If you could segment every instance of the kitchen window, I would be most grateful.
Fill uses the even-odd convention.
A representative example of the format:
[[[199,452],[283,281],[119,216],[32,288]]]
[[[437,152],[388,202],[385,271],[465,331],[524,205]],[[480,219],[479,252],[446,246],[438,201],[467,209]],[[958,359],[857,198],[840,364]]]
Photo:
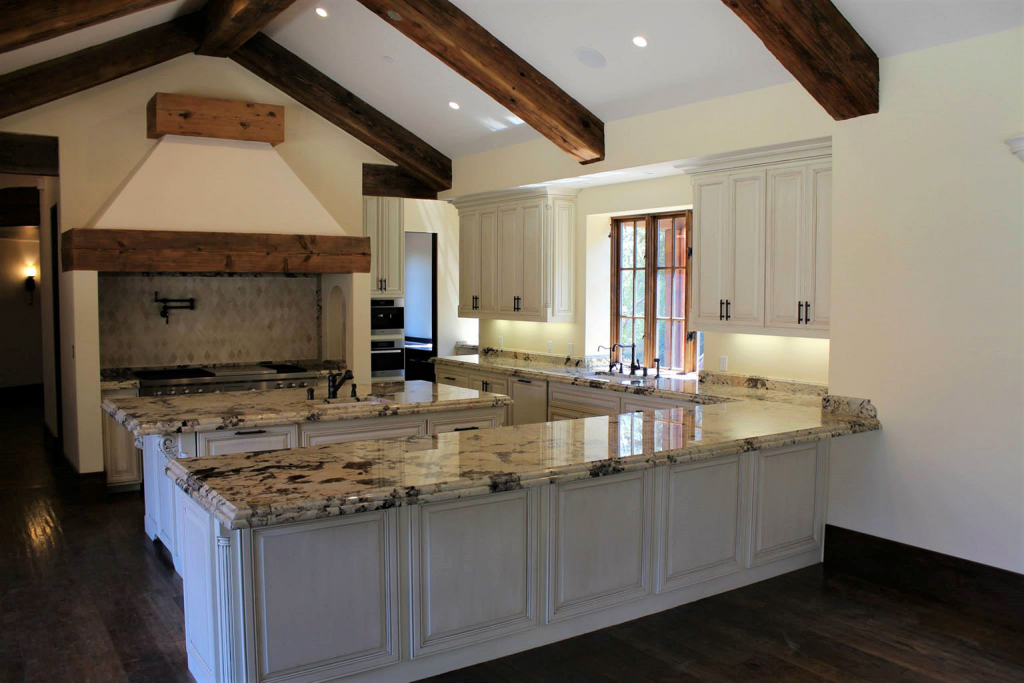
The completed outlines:
[[[611,234],[612,285],[611,300],[611,327],[613,343],[636,344],[636,357],[641,366],[654,367],[656,358],[661,359],[661,367],[689,373],[697,369],[697,334],[688,335],[686,321],[689,299],[689,245],[692,211],[687,211],[623,217],[612,219]],[[628,354],[620,351],[615,358],[628,364]]]

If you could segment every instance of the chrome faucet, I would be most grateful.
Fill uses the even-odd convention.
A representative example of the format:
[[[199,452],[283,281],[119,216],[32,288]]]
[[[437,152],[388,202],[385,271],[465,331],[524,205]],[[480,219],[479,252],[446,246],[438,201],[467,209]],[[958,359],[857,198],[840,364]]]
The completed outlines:
[[[620,343],[615,343],[609,347],[599,346],[597,350],[608,350],[612,354],[616,348],[624,349],[629,348],[631,352],[630,376],[633,376],[640,369],[640,365],[636,361],[635,357],[636,347],[635,343],[627,345]],[[621,361],[610,362],[609,372],[614,374],[617,365],[620,373],[624,374],[623,365]]]
[[[328,399],[334,399],[338,398],[338,392],[345,381],[351,380],[355,377],[350,369],[346,369],[343,374],[338,374],[331,372],[328,376]]]

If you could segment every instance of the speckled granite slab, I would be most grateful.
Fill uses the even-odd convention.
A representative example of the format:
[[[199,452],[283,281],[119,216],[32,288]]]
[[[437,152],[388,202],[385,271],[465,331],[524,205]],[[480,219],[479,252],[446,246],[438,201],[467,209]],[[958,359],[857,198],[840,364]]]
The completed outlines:
[[[169,460],[166,472],[180,488],[231,528],[263,527],[282,523],[331,517],[405,505],[432,502],[618,473],[673,463],[694,461],[879,429],[878,420],[834,417],[815,408],[760,401],[736,402],[607,417],[599,417],[421,437],[350,443],[263,453]]]
[[[283,424],[420,414],[434,412],[508,406],[512,400],[507,396],[420,381],[390,383],[357,402],[345,398],[336,402],[326,400],[326,388],[317,388],[313,402],[306,399],[306,389],[288,389],[181,396],[111,398],[102,402],[102,409],[137,437],[191,432],[258,427]],[[341,391],[342,398],[348,394],[347,384]]]

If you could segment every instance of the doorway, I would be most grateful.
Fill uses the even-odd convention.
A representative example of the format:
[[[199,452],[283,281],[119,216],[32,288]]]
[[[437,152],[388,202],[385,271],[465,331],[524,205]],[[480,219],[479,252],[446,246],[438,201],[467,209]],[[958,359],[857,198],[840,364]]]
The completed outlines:
[[[435,378],[434,367],[431,359],[437,356],[437,235],[433,233],[415,232],[405,232],[406,265],[405,270],[405,343],[406,357],[405,380],[423,380],[433,382]]]

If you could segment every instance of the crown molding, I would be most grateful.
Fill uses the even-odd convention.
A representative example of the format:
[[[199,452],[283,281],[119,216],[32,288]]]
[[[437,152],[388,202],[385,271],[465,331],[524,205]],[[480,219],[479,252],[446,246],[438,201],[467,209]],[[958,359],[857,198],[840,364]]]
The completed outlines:
[[[694,174],[736,169],[782,162],[828,157],[832,154],[832,137],[822,137],[799,141],[738,150],[692,158],[675,165],[675,168],[687,174]]]

